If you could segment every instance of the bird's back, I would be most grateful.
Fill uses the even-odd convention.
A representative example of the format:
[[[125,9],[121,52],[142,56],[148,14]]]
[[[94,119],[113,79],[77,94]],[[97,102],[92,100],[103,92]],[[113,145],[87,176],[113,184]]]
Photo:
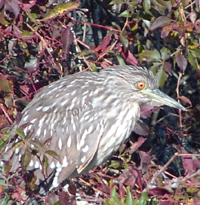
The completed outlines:
[[[75,176],[94,167],[99,165],[109,157],[113,152],[117,150],[121,143],[127,139],[134,126],[135,120],[139,118],[139,107],[137,103],[128,101],[119,95],[117,88],[109,86],[111,84],[121,84],[120,80],[116,77],[108,79],[103,75],[89,72],[83,73],[65,77],[51,84],[40,91],[23,111],[23,116],[18,126],[22,128],[27,138],[24,146],[24,142],[16,149],[12,158],[12,172],[20,165],[19,161],[24,159],[24,155],[32,155],[28,164],[26,161],[27,169],[36,169],[36,175],[42,181],[54,172],[53,188],[55,187],[66,178]],[[32,150],[37,150],[34,156]],[[18,139],[12,142],[19,143]],[[107,82],[108,80],[114,82]]]

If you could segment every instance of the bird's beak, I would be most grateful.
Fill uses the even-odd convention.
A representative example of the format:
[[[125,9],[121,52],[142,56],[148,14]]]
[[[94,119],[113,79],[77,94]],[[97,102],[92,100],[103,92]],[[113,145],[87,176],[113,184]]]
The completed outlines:
[[[152,105],[154,102],[161,105],[165,105],[175,108],[180,109],[184,111],[188,111],[183,106],[173,99],[159,90],[159,89],[152,90],[148,89],[144,89],[140,91],[145,94],[150,96],[152,99]]]

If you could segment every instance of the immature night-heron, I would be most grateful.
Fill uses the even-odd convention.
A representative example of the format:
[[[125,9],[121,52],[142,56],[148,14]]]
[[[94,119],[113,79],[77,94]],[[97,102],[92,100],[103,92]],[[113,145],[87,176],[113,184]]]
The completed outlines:
[[[11,159],[12,165],[11,172],[20,166],[19,160],[27,170],[35,170],[37,178],[42,181],[53,175],[51,188],[56,187],[67,178],[74,177],[91,169],[92,168],[101,164],[112,155],[129,136],[134,129],[136,122],[140,116],[140,105],[145,104],[149,104],[157,106],[164,105],[184,110],[187,110],[183,106],[159,90],[157,81],[151,72],[141,67],[133,66],[115,66],[100,71],[99,73],[91,72],[86,72],[64,77],[42,89],[27,106],[23,112],[23,116],[18,125],[24,131],[26,138],[20,137],[11,139],[6,151],[15,150],[12,155],[7,154],[6,157]],[[30,160],[26,161],[27,155],[31,155]],[[14,148],[10,149],[14,144],[18,144]],[[48,160],[48,166],[43,162]]]

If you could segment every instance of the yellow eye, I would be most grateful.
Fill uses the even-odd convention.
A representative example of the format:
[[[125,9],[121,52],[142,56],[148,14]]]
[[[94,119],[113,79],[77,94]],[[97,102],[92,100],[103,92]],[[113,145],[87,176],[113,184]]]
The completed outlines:
[[[142,81],[138,82],[137,81],[137,85],[136,83],[138,89],[142,90],[143,89],[146,87],[146,83]]]

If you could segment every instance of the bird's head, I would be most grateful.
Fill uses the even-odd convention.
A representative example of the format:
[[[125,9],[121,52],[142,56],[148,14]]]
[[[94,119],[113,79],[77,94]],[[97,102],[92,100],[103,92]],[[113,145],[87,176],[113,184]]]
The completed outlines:
[[[186,111],[186,108],[185,108],[179,103],[175,100],[159,90],[159,88],[157,80],[153,74],[153,73],[144,68],[136,66],[122,66],[115,66],[104,70],[104,72],[110,72],[113,74],[109,76],[115,77],[114,83],[118,82],[116,87],[125,94],[129,95],[129,99],[138,102],[138,104],[142,105],[143,104],[148,104],[154,106],[158,106],[167,105],[167,106],[179,109]]]

